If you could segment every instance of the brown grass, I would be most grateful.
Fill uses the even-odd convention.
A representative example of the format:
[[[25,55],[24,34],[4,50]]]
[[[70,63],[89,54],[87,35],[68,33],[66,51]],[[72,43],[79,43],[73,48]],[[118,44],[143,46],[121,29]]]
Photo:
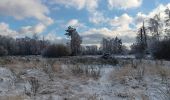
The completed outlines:
[[[134,64],[135,63],[131,64],[124,64],[121,68],[114,70],[113,71],[110,76],[110,77],[113,81],[115,79],[122,82],[123,81],[124,81],[128,78],[132,78],[140,80],[142,80],[142,77],[149,76],[161,76],[159,77],[163,79],[161,80],[165,82],[169,79],[167,78],[170,78],[170,68],[168,67],[166,67],[160,64],[143,64],[142,62],[135,65],[138,65],[135,67],[133,66]]]
[[[20,95],[16,95],[18,96],[0,96],[0,100],[22,100],[26,99],[26,98]]]
[[[114,79],[119,81],[125,83],[126,79],[126,77],[132,76],[131,77],[133,76],[133,72],[134,68],[130,67],[132,66],[128,64],[123,67],[119,69],[113,70],[113,71],[110,76],[110,79],[113,80],[114,80]]]

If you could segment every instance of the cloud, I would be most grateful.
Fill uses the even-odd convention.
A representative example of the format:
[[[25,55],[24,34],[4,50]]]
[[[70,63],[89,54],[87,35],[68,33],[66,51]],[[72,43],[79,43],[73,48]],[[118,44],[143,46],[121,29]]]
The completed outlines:
[[[20,34],[31,34],[29,35],[34,34],[38,34],[43,32],[46,28],[46,26],[44,24],[40,23],[34,26],[27,26],[21,27],[21,29],[19,31]]]
[[[41,0],[19,0],[21,1],[15,0],[0,0],[0,15],[11,16],[18,20],[21,20],[27,18],[34,18],[42,22],[43,24],[48,25],[53,23],[53,20],[49,17],[46,15],[50,12],[47,7],[43,4]]]
[[[3,22],[1,22],[0,25],[0,35],[7,36],[14,36],[18,34],[19,33],[15,31],[11,29],[10,29],[9,25]]]
[[[117,37],[121,38],[124,43],[126,44],[130,44],[136,41],[135,40],[136,32],[134,28],[133,30],[130,26],[133,22],[133,18],[127,14],[126,13],[122,14],[122,15],[118,17],[114,17],[113,19],[109,18],[105,18],[101,15],[103,20],[96,21],[96,23],[102,24],[100,23],[105,22],[103,23],[108,24],[108,26],[113,27],[109,29],[108,27],[95,28],[91,28],[79,34],[83,37],[83,44],[95,44],[99,45],[101,42],[103,37],[108,38],[108,37],[113,38],[117,36]]]
[[[98,9],[98,4],[99,0],[86,0],[86,8],[89,12],[93,12],[96,11],[97,7]]]
[[[38,34],[42,32],[46,29],[46,26],[45,25],[40,23],[34,26],[25,26],[21,27],[18,31],[11,29],[7,23],[1,22],[0,25],[0,35],[14,37],[14,38],[22,36],[32,36],[34,34]]]
[[[92,28],[84,32],[80,33],[83,38],[84,44],[100,44],[102,40],[103,37],[107,38],[108,37],[113,38],[117,36],[118,37],[122,39],[122,40],[125,44],[129,44],[135,42],[135,39],[136,33],[135,29],[131,28],[130,25],[133,24],[134,20],[134,18],[125,13],[123,14],[122,15],[118,17],[114,17],[113,19],[109,18],[103,18],[105,19],[105,23],[109,25],[110,25],[111,28],[105,27],[96,28]],[[100,23],[101,25],[101,22]]]
[[[138,12],[136,16],[136,19],[135,20],[137,23],[142,22],[147,18],[149,17],[141,12]]]
[[[165,17],[165,12],[164,14],[165,9],[170,8],[170,3],[169,3],[165,5],[161,4],[156,8],[148,14],[148,17],[153,17],[157,14],[160,14],[160,17],[163,18]]]
[[[9,28],[8,24],[5,24],[6,28],[6,32],[2,32],[1,33],[2,35],[11,34],[15,35],[16,36],[22,35],[26,36],[30,36],[36,33],[42,33],[47,27],[53,23],[53,19],[48,16],[47,16],[50,12],[46,5],[45,5],[43,0],[19,0],[21,1],[15,0],[0,0],[0,15],[5,16],[10,16],[16,19],[17,20],[24,20],[28,18],[33,18],[39,21],[34,25],[28,26],[22,26],[19,30],[15,31],[10,29]],[[3,30],[4,31],[5,29]]]
[[[161,4],[159,5],[154,9],[150,12],[146,14],[142,13],[143,12],[138,12],[136,17],[137,21],[144,20],[142,19],[152,18],[156,15],[160,15],[161,19],[164,19],[166,17],[165,14],[165,10],[168,8],[170,8],[170,3],[169,3],[165,5]]]
[[[108,0],[108,5],[109,9],[118,8],[122,9],[135,8],[139,7],[142,3],[142,0]]]
[[[161,23],[162,22],[163,22],[166,16],[165,14],[165,10],[168,8],[170,8],[170,3],[169,3],[165,5],[161,4],[159,5],[154,9],[150,12],[149,13],[145,13],[139,12],[137,13],[135,18],[134,19],[134,23],[137,29],[142,26],[144,20],[145,23],[145,26],[149,25],[148,24],[148,20],[149,18],[153,18],[155,15],[159,15]]]
[[[90,29],[89,30],[82,33],[81,34],[81,35],[86,37],[87,36],[96,34],[99,35],[103,35],[105,37],[115,36],[117,35],[112,32],[112,31],[105,27],[101,28],[97,28],[99,29],[94,28]]]
[[[73,7],[79,10],[83,8],[84,8],[86,0],[53,0],[53,2],[57,4],[64,5],[66,7]]]
[[[98,7],[99,0],[54,0],[52,1],[56,4],[63,5],[68,8],[73,7],[78,10],[86,9],[89,13],[90,17],[89,15],[89,21],[95,24],[99,23],[99,22],[103,21],[104,18],[102,17],[103,15],[95,9],[99,8]]]
[[[79,27],[83,28],[86,26],[82,23],[78,21],[80,20],[76,19],[73,19],[69,21],[66,25],[66,27],[71,26],[75,27],[76,28],[81,28]]]
[[[121,38],[123,42],[129,44],[135,42],[135,38],[136,34],[134,30],[124,30],[114,29],[112,30],[105,27],[101,28],[93,28],[79,34],[83,37],[83,43],[86,44],[100,44],[102,40],[103,37],[107,38],[110,37],[108,38],[113,38],[117,36],[117,37]]]
[[[54,0],[52,1],[56,4],[65,5],[63,6],[70,8],[68,7],[73,7],[79,10],[84,9],[84,8],[88,10],[89,11],[91,11],[97,8],[98,6],[98,0]]]
[[[108,20],[108,18],[105,18],[102,12],[96,11],[94,11],[90,13],[89,21],[92,23],[97,25],[98,24],[106,23]]]
[[[125,13],[126,14],[121,15],[120,17],[116,17],[113,19],[112,19],[109,21],[111,26],[114,27],[115,27],[121,30],[126,30],[130,29],[129,25],[132,23],[133,19],[133,18],[129,16],[129,15]]]
[[[63,44],[67,44],[66,43],[68,40],[65,38],[58,36],[56,35],[58,34],[53,33],[49,33],[45,36],[45,40],[48,40],[53,43]]]

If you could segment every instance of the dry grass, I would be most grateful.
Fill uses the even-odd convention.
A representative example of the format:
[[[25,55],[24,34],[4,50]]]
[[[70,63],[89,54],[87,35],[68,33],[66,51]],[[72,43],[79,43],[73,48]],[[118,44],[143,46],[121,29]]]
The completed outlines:
[[[141,95],[142,99],[143,100],[149,100],[149,96],[148,96],[144,94]]]
[[[158,76],[162,79],[162,82],[166,82],[168,79],[169,77],[170,79],[170,68],[159,64],[155,65],[145,65],[147,66],[146,69],[146,73],[147,75]]]
[[[142,81],[145,76],[159,76],[162,80],[162,82],[166,82],[168,79],[169,77],[170,79],[170,68],[168,67],[166,67],[160,64],[148,64],[141,61],[142,62],[134,63],[134,62],[127,64],[125,64],[119,68],[115,70],[114,69],[110,76],[111,79],[115,79],[121,82],[125,82],[127,79],[128,78],[132,78],[138,80],[140,82]]]
[[[101,72],[100,68],[94,67],[93,65],[89,66],[84,66],[81,64],[77,64],[75,65],[69,66],[69,68],[72,74],[76,76],[85,76],[89,78],[98,79],[100,76],[100,70]]]
[[[126,83],[126,78],[129,77],[130,78],[131,76],[131,79],[134,75],[133,76],[134,72],[133,74],[134,68],[132,68],[130,64],[128,64],[123,67],[119,69],[113,70],[113,71],[110,76],[111,81],[112,80],[116,80],[124,84]]]
[[[26,98],[20,95],[16,95],[18,96],[0,96],[0,100],[22,100],[26,99]]]
[[[39,60],[25,59],[21,58],[23,59],[13,59],[15,60],[11,62],[9,59],[1,64],[7,64],[4,66],[12,70],[17,76],[18,77],[22,74],[22,70],[33,68],[34,68],[42,70],[48,74],[51,79],[53,79],[56,77],[68,80],[74,78],[77,76],[79,76],[75,78],[82,78],[84,82],[85,81],[90,78],[95,79],[101,78],[100,77],[100,69],[97,69],[96,71],[95,67],[83,64],[78,64],[75,62],[77,64],[70,64],[68,60],[67,66],[68,68],[65,73],[64,71],[62,74],[62,65],[64,60],[62,59],[57,59],[59,60],[54,59],[50,59],[46,60],[47,59]],[[170,77],[170,69],[169,67],[165,67],[162,63],[157,62],[152,64],[150,63],[144,63],[143,61],[139,62],[136,62],[130,61],[127,63],[123,63],[121,67],[114,70],[113,71],[110,75],[111,80],[113,80],[122,84],[126,84],[129,80],[136,80],[140,82],[144,79],[142,78],[145,77],[150,76],[151,78],[159,76],[160,78],[158,79],[162,79],[162,82],[167,84],[167,92],[163,91],[167,94],[166,95],[170,97],[170,86],[168,82],[168,80]],[[39,85],[38,80],[34,79],[31,79],[30,82],[31,86],[32,84],[32,89],[33,95],[37,93]],[[1,95],[0,100],[23,100],[23,97],[21,96],[14,96],[2,97]],[[97,95],[94,95],[90,97],[89,100],[96,100]],[[143,100],[148,100],[148,96],[142,95]],[[69,89],[69,86],[65,86],[64,89],[67,90]],[[57,76],[52,76],[55,75]],[[120,97],[122,96],[121,94]]]
[[[56,63],[52,66],[54,67],[52,68],[54,72],[61,72],[62,70],[61,66],[63,65]]]

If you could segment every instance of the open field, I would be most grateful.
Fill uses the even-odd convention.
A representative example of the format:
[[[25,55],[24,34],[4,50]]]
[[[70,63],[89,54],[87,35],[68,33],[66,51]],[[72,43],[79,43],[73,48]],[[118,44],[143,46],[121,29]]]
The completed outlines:
[[[117,62],[115,59],[107,60],[102,59],[97,57],[71,57],[50,59],[42,58],[38,56],[16,57],[10,56],[12,57],[0,57],[0,100],[170,100],[170,94],[170,62],[166,61],[139,60],[123,59],[118,58]]]

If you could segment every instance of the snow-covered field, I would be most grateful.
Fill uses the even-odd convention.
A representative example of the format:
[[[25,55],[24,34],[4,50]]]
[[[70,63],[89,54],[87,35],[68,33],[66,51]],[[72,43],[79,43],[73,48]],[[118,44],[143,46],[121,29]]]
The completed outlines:
[[[94,61],[86,61],[90,57],[85,57],[81,59],[77,60],[78,58],[74,57],[74,58],[51,59],[47,59],[35,56],[36,57],[10,57],[0,58],[0,100],[170,100],[170,84],[169,80],[170,76],[170,62],[166,61],[137,60],[124,60],[119,59],[118,64],[110,63],[103,63],[99,62],[100,58],[93,58]]]

